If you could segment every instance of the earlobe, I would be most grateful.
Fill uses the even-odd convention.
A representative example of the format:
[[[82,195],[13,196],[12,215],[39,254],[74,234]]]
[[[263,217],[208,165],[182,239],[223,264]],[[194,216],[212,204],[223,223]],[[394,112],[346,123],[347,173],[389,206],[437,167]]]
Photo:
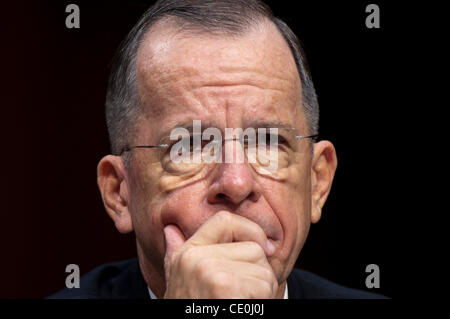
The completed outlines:
[[[120,156],[108,155],[101,159],[97,168],[97,181],[98,185],[106,211],[113,221],[119,232],[124,233],[130,233],[133,229],[131,215],[128,208],[128,196],[126,176],[126,169]]]
[[[312,208],[311,223],[316,223],[320,220],[321,216],[321,207],[318,205],[316,205]]]
[[[322,208],[324,205],[330,191],[337,165],[337,159],[335,149],[332,143],[328,141],[320,141],[314,145],[314,153],[311,171],[312,195],[311,222],[316,223],[320,220]]]

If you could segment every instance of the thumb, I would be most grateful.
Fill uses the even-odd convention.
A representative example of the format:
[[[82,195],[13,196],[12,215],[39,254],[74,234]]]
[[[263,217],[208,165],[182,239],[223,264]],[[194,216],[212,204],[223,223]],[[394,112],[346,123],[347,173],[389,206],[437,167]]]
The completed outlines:
[[[176,225],[170,224],[165,227],[164,230],[165,239],[166,247],[165,259],[164,260],[166,271],[168,270],[168,262],[173,254],[178,248],[184,244],[186,240],[183,233],[181,231]]]

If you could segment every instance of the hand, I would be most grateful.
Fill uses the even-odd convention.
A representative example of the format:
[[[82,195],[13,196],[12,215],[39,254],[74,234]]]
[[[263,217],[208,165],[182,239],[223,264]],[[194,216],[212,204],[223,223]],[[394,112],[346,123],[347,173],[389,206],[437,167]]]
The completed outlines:
[[[163,298],[275,298],[278,288],[278,282],[266,257],[274,253],[275,248],[268,240],[266,235],[259,225],[241,216],[226,211],[222,211],[215,214],[202,225],[190,239],[186,241],[183,234],[176,225],[167,225],[164,230],[166,241],[165,271],[166,275],[166,291]]]

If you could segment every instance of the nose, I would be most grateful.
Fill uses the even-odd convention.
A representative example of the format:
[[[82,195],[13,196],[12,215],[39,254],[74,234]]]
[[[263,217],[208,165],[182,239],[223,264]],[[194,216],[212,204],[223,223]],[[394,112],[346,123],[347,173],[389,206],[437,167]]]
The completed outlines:
[[[239,205],[247,200],[256,202],[261,195],[261,191],[256,181],[251,167],[246,160],[240,161],[236,159],[242,156],[242,151],[240,143],[236,141],[234,149],[230,152],[234,153],[234,160],[230,162],[224,161],[220,163],[216,175],[208,192],[208,202],[212,204],[228,204]],[[229,151],[229,143],[225,143],[225,151]]]

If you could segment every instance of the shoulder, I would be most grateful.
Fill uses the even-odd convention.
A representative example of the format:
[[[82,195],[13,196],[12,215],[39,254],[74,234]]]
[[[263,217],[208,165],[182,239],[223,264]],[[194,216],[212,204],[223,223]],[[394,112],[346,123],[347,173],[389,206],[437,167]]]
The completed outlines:
[[[310,272],[294,268],[287,280],[288,284],[288,290],[289,298],[296,299],[302,298],[309,299],[383,299],[388,297],[377,294],[355,289],[345,287],[332,282]]]
[[[66,288],[48,297],[48,299],[148,299],[149,297],[147,290],[147,286],[140,271],[139,264],[137,258],[124,261],[106,264],[99,266],[81,277],[80,282],[80,288]]]

